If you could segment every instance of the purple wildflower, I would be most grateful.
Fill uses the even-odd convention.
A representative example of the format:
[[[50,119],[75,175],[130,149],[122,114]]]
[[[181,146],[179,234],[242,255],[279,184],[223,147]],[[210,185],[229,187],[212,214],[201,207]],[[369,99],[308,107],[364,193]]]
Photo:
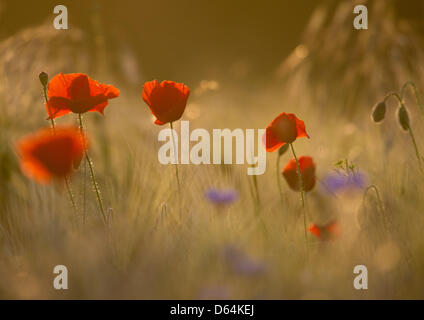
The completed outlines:
[[[249,257],[243,252],[236,248],[232,246],[225,247],[224,254],[225,260],[233,272],[241,275],[252,276],[262,275],[265,271],[265,265],[261,262],[253,259]]]
[[[322,180],[322,184],[329,192],[334,193],[344,191],[348,191],[358,189],[363,189],[366,184],[366,178],[364,173],[358,172],[351,172],[348,174],[336,172],[326,175]]]
[[[235,190],[224,190],[210,189],[206,191],[205,195],[208,200],[213,203],[219,205],[227,205],[232,203],[237,199],[239,195],[237,191]]]

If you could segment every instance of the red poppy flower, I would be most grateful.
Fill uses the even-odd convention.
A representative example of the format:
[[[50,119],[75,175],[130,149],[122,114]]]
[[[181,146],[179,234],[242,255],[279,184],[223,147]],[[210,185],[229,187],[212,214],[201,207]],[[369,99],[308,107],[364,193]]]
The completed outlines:
[[[91,112],[97,111],[103,115],[104,110],[108,103],[108,99],[116,98],[120,95],[120,91],[112,85],[103,84],[91,79],[86,75],[82,73],[63,74],[61,73],[52,78],[49,83],[47,92],[49,100],[46,104],[46,107],[49,117],[48,119],[62,116],[72,112],[80,114],[90,111]]]
[[[308,156],[302,156],[298,158],[301,173],[303,189],[306,192],[312,190],[315,185],[316,178],[315,177],[315,165],[312,158]],[[299,180],[297,172],[297,166],[296,161],[293,157],[288,163],[283,170],[282,173],[288,184],[290,188],[296,191],[300,191]]]
[[[178,83],[171,81],[163,81],[160,83],[156,80],[148,82],[143,85],[142,97],[149,107],[152,113],[157,119],[154,124],[163,125],[169,122],[173,122],[180,119],[185,109],[190,92],[189,88],[182,83]]]
[[[311,224],[308,230],[310,233],[323,240],[329,240],[334,238],[340,235],[340,231],[339,224],[335,221],[331,221],[331,222],[325,225],[321,226],[315,224]]]
[[[294,114],[284,112],[279,115],[267,126],[265,134],[262,139],[268,153],[276,150],[286,143],[290,143],[294,142],[298,138],[305,137],[309,137],[305,129],[305,125],[303,121],[297,118]]]
[[[63,128],[57,127],[54,134],[50,129],[43,129],[36,133],[23,139],[19,142],[17,147],[21,161],[21,167],[24,174],[33,179],[41,183],[47,183],[53,178],[63,178],[71,174],[73,170],[73,165],[82,159],[87,143],[82,137],[79,129],[75,128]]]

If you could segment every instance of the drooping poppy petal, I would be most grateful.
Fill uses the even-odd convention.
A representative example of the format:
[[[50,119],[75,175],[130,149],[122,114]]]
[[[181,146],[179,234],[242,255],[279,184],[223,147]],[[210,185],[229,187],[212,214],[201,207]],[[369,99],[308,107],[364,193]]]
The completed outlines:
[[[302,180],[303,191],[307,192],[312,190],[314,188],[316,180],[315,173],[315,165],[312,158],[308,156],[302,156],[298,158],[298,159]],[[300,191],[299,179],[297,172],[297,164],[295,159],[293,157],[287,164],[282,171],[282,173],[290,188],[296,191]]]
[[[63,128],[57,127],[54,133],[49,129],[43,129],[36,133],[23,139],[18,143],[17,147],[20,158],[21,167],[24,174],[33,179],[41,183],[47,183],[54,179],[61,179],[67,177],[72,173],[74,164],[81,160],[87,145],[86,139],[81,134],[80,130],[76,128]]]
[[[103,114],[105,108],[108,104],[108,99],[119,97],[120,91],[111,85],[102,84],[97,81],[93,80],[86,75],[81,73],[64,74],[60,73],[51,79],[48,85],[48,91],[47,91],[49,100],[46,104],[46,108],[50,118],[56,118],[71,112],[81,114],[89,111],[91,112],[96,111]]]
[[[170,122],[173,122],[181,118],[186,106],[188,98],[190,94],[190,89],[182,83],[178,83],[171,81],[162,81],[160,84],[156,79],[145,83],[143,87],[142,96],[143,100],[145,101],[152,113],[157,119],[154,124],[163,125]]]
[[[339,224],[335,221],[331,221],[331,222],[325,225],[323,225],[311,224],[309,228],[308,229],[309,232],[318,238],[322,240],[330,240],[340,235],[340,229]]]
[[[265,134],[262,139],[262,140],[267,152],[271,152],[276,150],[286,143],[290,143],[294,142],[298,138],[305,137],[309,137],[306,131],[304,122],[296,117],[294,114],[284,112],[279,115],[267,126]]]

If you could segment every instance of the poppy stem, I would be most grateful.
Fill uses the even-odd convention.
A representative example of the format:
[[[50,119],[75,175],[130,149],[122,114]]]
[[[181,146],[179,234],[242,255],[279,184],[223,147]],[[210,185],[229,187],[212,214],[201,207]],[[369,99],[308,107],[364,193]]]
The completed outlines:
[[[107,224],[107,220],[105,212],[101,195],[95,176],[94,171],[93,164],[90,158],[86,149],[87,148],[84,148],[85,158],[87,163],[88,163],[91,176],[91,178],[94,190],[96,194],[98,205],[102,215],[104,223]],[[79,123],[82,136],[84,133],[84,131],[82,119],[82,115],[80,113],[79,116]],[[83,136],[84,142],[85,144],[85,140]]]
[[[419,166],[421,173],[424,173],[424,171],[422,165],[422,161],[421,157],[415,138],[412,128],[410,123],[408,123],[408,128],[407,130],[411,138],[414,148],[415,152],[419,165]],[[407,83],[406,83],[402,89],[401,91],[401,95],[395,92],[390,93],[385,97],[384,102],[392,96],[394,96],[398,101],[401,108],[403,107],[406,111],[407,110],[405,105],[404,104],[402,99],[403,97],[403,92],[405,87]],[[417,98],[418,100],[418,95]]]
[[[85,229],[86,219],[86,186],[87,168],[87,161],[84,157],[84,162],[83,179],[83,205],[82,203],[83,209],[83,226]]]
[[[408,86],[411,86],[413,90],[417,102],[421,112],[424,113],[424,108],[423,103],[420,97],[419,92],[414,82],[412,81],[407,81],[402,87],[400,93],[400,97],[403,99],[405,91]]]
[[[43,93],[46,104],[48,109],[49,117],[51,122],[51,126],[54,133],[55,133],[55,122],[51,112],[50,107],[48,103],[47,89],[46,85],[43,85]]]
[[[303,185],[303,179],[302,179],[300,167],[299,162],[297,157],[292,143],[290,143],[291,150],[295,159],[297,167],[297,173],[299,181],[299,185],[300,189],[301,199],[303,211],[303,212],[304,233],[306,242],[308,248],[307,228],[306,223],[306,214],[305,201],[305,197]]]
[[[424,173],[422,165],[422,161],[421,158],[416,141],[411,127],[410,125],[408,131],[409,133],[411,138],[415,151],[421,173]]]
[[[65,184],[68,194],[73,210],[74,218],[76,226],[78,226],[78,212],[72,189],[71,189],[68,177],[65,177],[64,180],[65,180]],[[43,93],[46,105],[47,105],[49,116],[51,123],[51,127],[54,135],[56,133],[55,124],[55,122],[52,116],[52,115],[49,104],[48,105],[47,85],[43,83]]]
[[[178,201],[179,205],[180,219],[182,216],[181,195],[181,189],[179,176],[178,165],[178,151],[176,147],[175,139],[174,135],[173,122],[170,122],[171,133],[173,146],[174,150],[175,160],[175,171],[177,183],[178,193]]]
[[[280,159],[281,155],[279,152],[277,156],[276,169],[276,174],[277,182],[281,204],[284,205],[284,201],[283,198],[281,184],[281,179],[280,174],[281,176],[280,167]]]

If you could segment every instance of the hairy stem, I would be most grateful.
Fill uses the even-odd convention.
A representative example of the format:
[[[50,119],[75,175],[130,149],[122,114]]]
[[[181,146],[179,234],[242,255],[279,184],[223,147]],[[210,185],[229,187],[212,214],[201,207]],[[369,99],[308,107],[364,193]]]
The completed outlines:
[[[104,223],[107,224],[107,218],[105,212],[101,195],[95,176],[94,171],[93,164],[90,158],[86,149],[85,147],[85,157],[86,161],[88,164],[90,172],[92,182],[94,190],[95,191],[98,204],[100,210],[103,218]],[[84,134],[84,130],[83,126],[82,117],[80,113],[79,115],[79,123],[82,135]],[[85,144],[85,139],[83,136],[84,142]]]
[[[307,247],[308,247],[307,228],[306,221],[306,217],[305,198],[305,194],[303,186],[303,179],[302,179],[300,167],[299,162],[292,143],[290,143],[291,150],[295,159],[297,167],[297,172],[299,183],[301,198],[303,213],[304,232],[306,244],[307,242]]]
[[[407,81],[402,87],[400,97],[403,99],[404,94],[407,87],[410,86],[412,87],[415,97],[421,112],[424,113],[424,107],[418,90],[414,82],[410,81]]]
[[[178,163],[178,151],[177,149],[174,135],[173,122],[170,122],[171,134],[173,147],[174,149],[175,160],[176,162],[174,166],[175,166],[175,173],[177,182],[178,194],[178,200],[179,206],[180,218],[182,218],[182,214],[181,195],[181,188],[179,176]]]
[[[422,166],[422,162],[421,158],[416,141],[411,127],[409,126],[408,132],[409,132],[414,148],[415,152],[419,165],[419,166],[421,173],[424,173]]]
[[[281,180],[280,163],[280,159],[281,155],[279,153],[277,157],[276,168],[276,174],[277,182],[279,193],[280,198],[282,206],[284,205],[283,194],[282,195]]]
[[[68,177],[65,177],[65,184],[67,191],[73,210],[74,217],[76,225],[78,225],[78,212],[72,189],[71,189]],[[55,122],[52,116],[52,115],[48,101],[47,89],[46,85],[43,85],[43,93],[46,105],[47,105],[49,116],[51,123],[51,127],[54,135],[56,133]]]

